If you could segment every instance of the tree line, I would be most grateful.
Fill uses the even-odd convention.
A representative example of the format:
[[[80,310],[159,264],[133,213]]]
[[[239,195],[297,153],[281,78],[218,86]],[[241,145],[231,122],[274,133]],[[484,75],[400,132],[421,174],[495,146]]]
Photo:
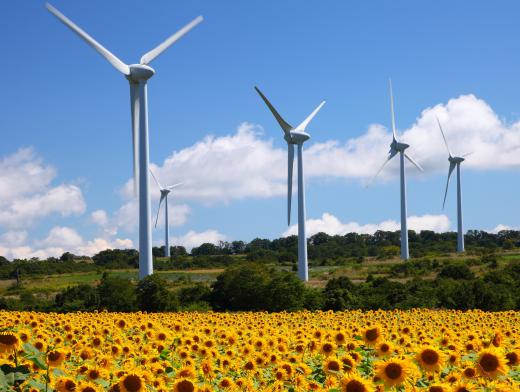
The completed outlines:
[[[153,247],[154,265],[155,270],[226,267],[236,262],[239,255],[246,261],[287,266],[295,268],[297,257],[297,236],[290,236],[272,240],[257,238],[249,242],[240,241],[224,242],[217,244],[205,243],[188,251],[182,246],[172,246],[170,259],[162,258],[164,247]],[[350,233],[343,235],[329,235],[325,233],[318,233],[308,238],[308,256],[310,266],[331,265],[341,265],[354,261],[361,262],[369,256],[384,259],[399,256],[400,232],[378,231],[373,234],[364,234]],[[33,275],[41,275],[134,268],[138,268],[138,252],[133,249],[106,249],[91,257],[74,255],[68,252],[57,258],[52,257],[42,260],[36,258],[8,260],[0,255],[0,279],[12,279],[20,276]],[[496,233],[474,230],[469,230],[465,236],[467,254],[489,254],[501,249],[508,250],[520,247],[520,231],[506,230]],[[453,252],[456,248],[456,232],[438,233],[425,230],[418,233],[410,229],[409,236],[411,258],[419,258],[436,256]]]

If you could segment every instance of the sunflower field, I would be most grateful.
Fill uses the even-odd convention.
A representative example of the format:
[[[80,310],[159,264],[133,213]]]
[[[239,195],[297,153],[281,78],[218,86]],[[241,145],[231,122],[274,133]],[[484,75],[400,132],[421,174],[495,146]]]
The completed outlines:
[[[70,313],[67,314],[0,311],[0,391],[63,392],[70,391],[85,392],[118,391],[124,392],[167,391],[183,392],[200,391],[333,391],[360,392],[405,391],[454,392],[481,391],[520,391],[520,312],[487,313],[480,311],[395,310],[391,311],[374,311],[267,313]]]

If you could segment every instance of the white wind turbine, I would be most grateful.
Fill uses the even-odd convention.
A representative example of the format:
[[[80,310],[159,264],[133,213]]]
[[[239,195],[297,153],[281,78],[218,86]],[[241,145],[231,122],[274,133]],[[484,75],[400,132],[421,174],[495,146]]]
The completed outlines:
[[[453,156],[449,148],[448,143],[439,120],[437,117],[437,121],[445,144],[449,155],[448,159],[449,163],[449,169],[445,192],[443,203],[443,209],[444,209],[451,175],[455,168],[457,169],[457,252],[464,252],[464,243],[463,222],[462,211],[461,188],[461,182],[460,165],[470,153],[465,154],[459,157],[457,156]]]
[[[299,125],[295,128],[288,124],[279,114],[262,92],[255,86],[255,89],[264,101],[274,116],[284,132],[284,137],[288,146],[288,164],[287,213],[288,225],[290,225],[292,190],[292,183],[294,152],[294,145],[298,145],[298,276],[304,281],[308,281],[308,267],[305,222],[306,217],[305,204],[304,179],[303,166],[303,143],[308,140],[311,136],[304,131],[310,122],[325,103],[323,100],[316,109]]]
[[[423,171],[422,167],[409,155],[405,151],[410,145],[398,141],[396,132],[392,84],[390,79],[389,84],[390,101],[392,121],[392,128],[393,138],[387,158],[374,177],[374,180],[387,163],[395,156],[399,153],[400,159],[400,188],[401,224],[401,258],[405,260],[409,259],[408,233],[407,224],[407,214],[406,191],[405,175],[404,158],[408,159],[409,161],[421,171]]]
[[[168,212],[169,214],[168,203],[168,196],[171,191],[178,186],[182,185],[182,183],[177,183],[171,186],[163,187],[153,173],[153,172],[150,168],[150,173],[158,186],[161,194],[155,222],[155,226],[156,228],[160,211],[161,205],[164,199],[165,205],[165,250],[164,257],[170,257],[169,234],[169,219]]]
[[[204,19],[200,16],[196,18],[156,47],[142,56],[139,64],[133,64],[127,65],[104,47],[50,4],[46,4],[46,8],[55,16],[94,49],[127,78],[130,85],[130,94],[132,129],[134,185],[134,194],[136,190],[137,178],[139,178],[139,275],[140,280],[153,273],[152,245],[151,236],[151,213],[148,172],[149,168],[148,122],[147,101],[147,81],[156,72],[147,65]]]

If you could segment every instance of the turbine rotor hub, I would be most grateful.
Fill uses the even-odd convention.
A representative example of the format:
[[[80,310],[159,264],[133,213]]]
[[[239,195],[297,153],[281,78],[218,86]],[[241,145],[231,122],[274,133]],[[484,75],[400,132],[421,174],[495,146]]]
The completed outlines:
[[[409,144],[399,142],[395,140],[391,143],[391,148],[397,151],[402,152],[408,148],[409,146]]]
[[[458,164],[464,161],[466,159],[462,157],[450,157],[448,158],[450,162],[451,163]]]
[[[130,75],[127,76],[128,79],[133,82],[137,83],[141,81],[145,81],[152,77],[155,73],[154,69],[146,65],[138,64],[131,64],[130,66],[129,64],[130,71]]]
[[[301,144],[310,139],[310,135],[308,133],[301,131],[291,131],[289,132],[290,136],[289,141],[287,135],[284,137],[286,141],[290,144]]]

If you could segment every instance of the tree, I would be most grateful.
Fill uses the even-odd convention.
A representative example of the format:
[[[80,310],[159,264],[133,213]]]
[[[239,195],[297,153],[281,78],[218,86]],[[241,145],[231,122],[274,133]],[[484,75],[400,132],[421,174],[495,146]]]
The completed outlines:
[[[214,255],[219,254],[219,252],[217,246],[211,243],[203,243],[198,247],[194,247],[191,252],[192,257],[193,256],[206,255]]]
[[[99,295],[97,289],[87,284],[81,284],[77,286],[69,287],[55,296],[55,304],[61,311],[92,311],[99,308]]]
[[[442,269],[437,276],[439,278],[449,278],[457,280],[461,279],[466,280],[474,279],[474,275],[467,265],[463,264],[449,264],[442,268]]]
[[[60,261],[65,262],[70,262],[74,261],[74,256],[75,255],[69,252],[64,252],[60,257]]]
[[[269,282],[265,285],[263,296],[265,300],[264,309],[266,310],[275,312],[280,311],[294,311],[303,309],[305,297],[305,287],[300,279],[294,273],[282,271],[273,274]]]
[[[215,310],[242,310],[246,311],[265,310],[264,288],[270,280],[270,271],[265,267],[257,263],[249,263],[237,265],[227,268],[224,272],[217,276],[216,281],[212,284],[211,303]]]
[[[146,277],[138,283],[136,291],[137,302],[140,310],[150,312],[173,311],[178,309],[178,302],[176,297],[167,288],[168,283],[157,274],[153,274]]]
[[[106,273],[104,273],[98,288],[98,292],[100,300],[100,307],[112,311],[117,311],[128,312],[137,310],[137,304],[135,292],[132,282],[128,279],[112,276]]]
[[[190,306],[190,305],[209,301],[211,292],[208,286],[201,283],[196,283],[195,285],[184,287],[179,290],[179,301],[181,306],[184,307]]]

